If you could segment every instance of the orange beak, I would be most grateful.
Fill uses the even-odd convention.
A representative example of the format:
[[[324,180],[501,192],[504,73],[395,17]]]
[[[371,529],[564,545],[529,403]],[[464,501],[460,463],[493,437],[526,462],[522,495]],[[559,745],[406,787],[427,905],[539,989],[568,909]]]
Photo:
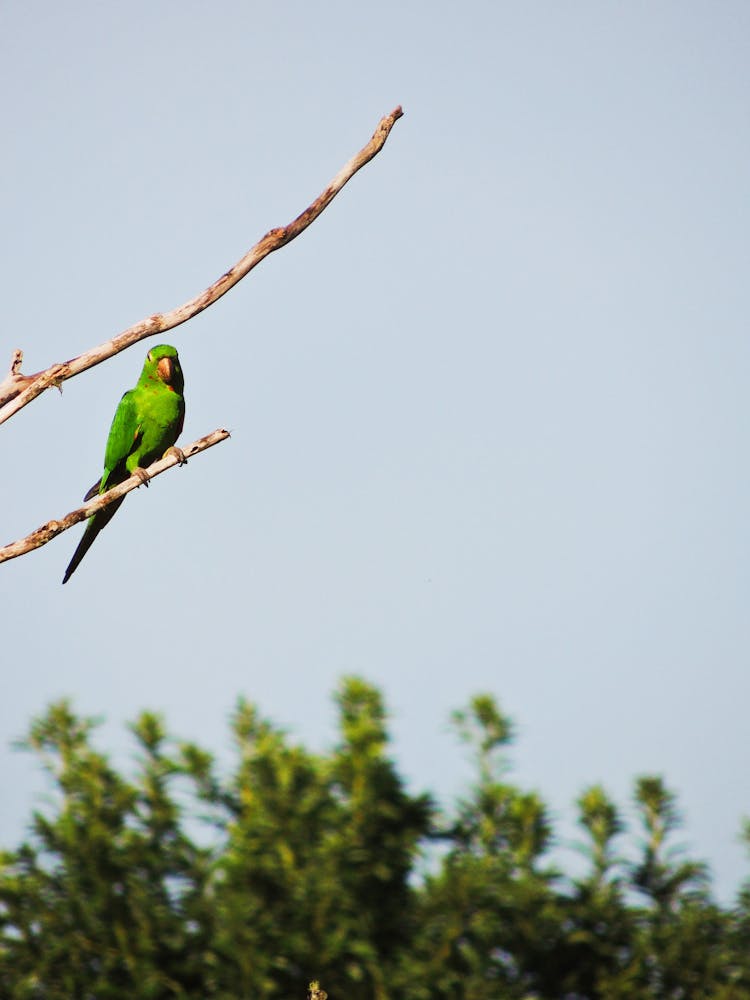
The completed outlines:
[[[172,358],[165,357],[165,358],[160,359],[157,365],[157,371],[159,376],[166,384],[170,384],[173,378],[174,370],[174,363]]]

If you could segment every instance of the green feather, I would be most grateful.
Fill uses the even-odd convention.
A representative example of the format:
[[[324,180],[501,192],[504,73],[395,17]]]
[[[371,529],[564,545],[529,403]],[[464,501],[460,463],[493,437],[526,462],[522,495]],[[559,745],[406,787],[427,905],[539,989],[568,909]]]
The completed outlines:
[[[183,393],[184,381],[176,348],[168,345],[159,345],[148,352],[141,375],[135,387],[124,394],[115,413],[105,449],[104,468],[101,478],[87,493],[85,499],[101,494],[129,478],[136,468],[144,468],[160,458],[176,441],[183,428],[185,406]],[[63,578],[65,584],[81,561],[100,531],[108,524],[123,501],[124,497],[90,517],[83,535]]]

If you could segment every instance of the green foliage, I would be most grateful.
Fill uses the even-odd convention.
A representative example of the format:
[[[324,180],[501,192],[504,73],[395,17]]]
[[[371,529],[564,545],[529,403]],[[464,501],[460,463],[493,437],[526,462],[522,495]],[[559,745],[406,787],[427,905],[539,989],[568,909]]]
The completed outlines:
[[[675,796],[658,776],[638,777],[634,797],[640,830],[631,842],[620,812],[600,785],[585,789],[577,801],[587,868],[573,879],[549,864],[554,828],[540,794],[509,781],[513,725],[490,695],[476,696],[453,720],[475,761],[475,781],[449,815],[439,814],[426,794],[409,794],[390,755],[386,712],[379,691],[358,678],[345,678],[336,693],[340,739],[328,754],[314,754],[297,745],[246,701],[239,700],[231,720],[235,755],[226,773],[204,747],[170,740],[161,717],[145,711],[130,728],[136,744],[136,768],[124,777],[93,744],[96,721],[77,717],[66,702],[57,703],[31,725],[24,747],[38,755],[51,777],[54,795],[46,810],[34,812],[27,842],[0,855],[0,996],[15,1000],[303,998],[309,990],[333,1000],[531,1000],[750,999],[750,884],[741,888],[735,907],[721,908],[711,899],[707,869],[674,846],[681,824]]]

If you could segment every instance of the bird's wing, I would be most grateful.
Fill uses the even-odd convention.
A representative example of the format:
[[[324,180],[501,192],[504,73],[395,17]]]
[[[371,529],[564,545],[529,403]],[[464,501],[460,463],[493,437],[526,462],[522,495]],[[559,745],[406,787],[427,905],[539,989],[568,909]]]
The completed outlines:
[[[137,447],[142,431],[134,389],[124,394],[115,413],[109,434],[105,451],[104,471],[98,491],[102,492],[128,476],[125,464],[127,458]]]

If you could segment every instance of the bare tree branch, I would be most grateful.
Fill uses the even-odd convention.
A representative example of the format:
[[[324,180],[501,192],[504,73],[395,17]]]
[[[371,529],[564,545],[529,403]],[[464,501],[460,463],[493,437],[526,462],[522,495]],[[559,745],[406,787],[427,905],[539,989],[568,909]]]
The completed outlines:
[[[130,478],[97,497],[58,520],[52,520],[43,525],[24,538],[10,543],[0,548],[0,562],[15,558],[42,546],[64,531],[95,513],[144,483],[143,478],[135,473]],[[230,435],[227,430],[218,429],[209,434],[180,449],[185,460],[227,439]],[[163,457],[142,471],[146,473],[148,481],[180,463],[178,449],[170,449]]]
[[[30,376],[21,375],[20,368],[22,353],[18,350],[14,353],[9,374],[0,384],[0,423],[4,422],[52,385],[60,386],[62,382],[98,364],[147,337],[172,329],[190,319],[215,302],[244,277],[265,257],[293,240],[318,217],[355,173],[371,160],[382,148],[394,124],[403,114],[400,106],[381,119],[371,139],[339,172],[320,196],[293,221],[286,226],[269,230],[248,253],[204,291],[183,305],[165,313],[157,313],[142,320],[108,341],[66,362],[57,364]]]

